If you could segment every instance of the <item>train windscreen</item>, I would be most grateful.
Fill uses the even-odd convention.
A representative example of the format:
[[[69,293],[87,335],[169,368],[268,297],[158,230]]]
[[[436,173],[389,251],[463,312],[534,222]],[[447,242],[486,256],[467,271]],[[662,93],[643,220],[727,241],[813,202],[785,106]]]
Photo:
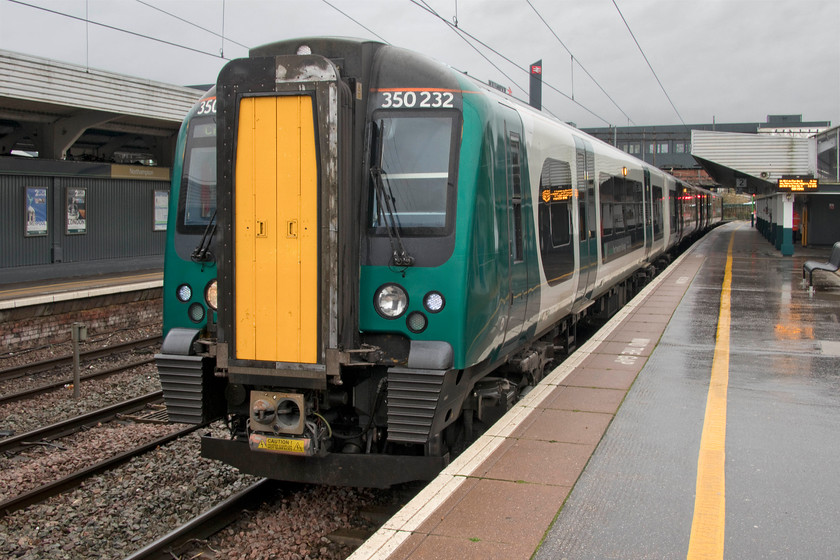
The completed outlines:
[[[178,213],[178,232],[183,233],[193,233],[202,234],[215,214],[216,204],[216,123],[213,117],[195,118],[190,124],[186,145]]]
[[[454,183],[452,164],[453,138],[453,120],[450,116],[377,115],[375,119],[372,165],[373,172],[371,218],[369,224],[376,234],[387,234],[387,228],[395,227],[407,234],[441,234],[448,224],[448,213],[453,199]]]

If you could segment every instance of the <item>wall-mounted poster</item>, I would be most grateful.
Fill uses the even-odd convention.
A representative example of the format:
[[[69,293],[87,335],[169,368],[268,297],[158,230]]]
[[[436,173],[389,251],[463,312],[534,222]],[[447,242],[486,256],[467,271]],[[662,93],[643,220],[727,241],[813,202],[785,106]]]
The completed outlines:
[[[77,188],[67,187],[67,194],[66,217],[66,234],[86,234],[86,188]]]
[[[164,231],[167,229],[168,211],[169,195],[168,191],[154,191],[154,224],[153,231]]]
[[[26,187],[25,229],[24,236],[46,236],[48,231],[47,210],[47,187]]]

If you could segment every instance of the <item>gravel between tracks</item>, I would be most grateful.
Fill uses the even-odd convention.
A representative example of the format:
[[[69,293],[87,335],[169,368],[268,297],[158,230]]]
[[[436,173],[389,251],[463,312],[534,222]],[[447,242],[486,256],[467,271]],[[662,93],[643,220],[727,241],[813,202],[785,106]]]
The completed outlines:
[[[242,518],[212,537],[207,542],[180,555],[180,559],[200,558],[234,560],[273,559],[304,560],[343,560],[354,550],[346,546],[330,542],[325,536],[340,528],[369,526],[368,522],[361,518],[359,511],[368,505],[384,503],[395,499],[396,494],[388,490],[378,490],[316,486],[305,486],[294,492],[282,492],[257,510],[245,513]]]
[[[0,430],[19,434],[48,425],[72,417],[160,390],[160,385],[156,366],[151,363],[108,377],[83,381],[80,391],[82,396],[78,401],[74,400],[72,387],[66,387],[32,398],[0,405]]]
[[[0,470],[3,474],[0,483],[0,501],[12,498],[51,482],[149,442],[177,431],[184,426],[179,424],[139,424],[119,422],[110,422],[85,431],[76,433],[58,440],[49,445],[36,445],[22,452],[5,457],[0,456]]]
[[[34,348],[0,353],[0,369],[10,368],[26,364],[63,356],[72,355],[73,350],[71,341]],[[108,333],[102,333],[90,334],[88,341],[80,343],[80,352],[99,349],[129,341],[160,335],[162,331],[161,324],[144,325],[131,329],[125,329]]]
[[[195,433],[133,460],[128,464],[88,480],[81,487],[4,517],[0,526],[0,557],[33,560],[46,558],[64,560],[123,558],[254,482],[254,477],[240,474],[231,467],[199,457],[199,435]],[[324,537],[336,528],[360,526],[359,510],[368,504],[386,502],[391,495],[388,491],[310,486],[302,486],[294,490],[280,490],[256,511],[244,511],[241,519],[205,543],[196,543],[193,550],[180,554],[179,559],[193,558],[200,552],[203,558],[250,559],[338,560],[348,556],[352,549],[331,543]],[[225,432],[217,425],[213,430],[218,436]]]
[[[257,478],[242,474],[225,464],[200,458],[199,434],[209,431],[205,428],[102,474],[90,478],[79,487],[4,517],[0,523],[0,557],[30,560],[45,558],[67,560],[123,558],[254,482]],[[240,520],[205,543],[195,543],[194,550],[179,557],[185,559],[201,552],[204,558],[247,559],[259,558],[333,560],[347,557],[352,549],[328,542],[326,535],[338,528],[365,525],[358,512],[365,505],[389,500],[387,491],[309,486],[302,486],[295,490],[281,490],[257,511],[245,512]],[[140,443],[177,429],[176,425],[124,425],[117,421],[57,441],[65,450],[40,446],[26,452],[0,458],[0,499],[11,497]],[[103,379],[84,381],[81,400],[73,401],[71,386],[40,397],[0,406],[0,429],[19,433],[160,389],[154,363]],[[20,360],[33,361],[51,353],[62,354],[62,349],[43,349],[34,354],[0,356],[0,367],[9,367]],[[216,436],[226,436],[228,431],[218,424],[211,427]]]
[[[256,479],[238,473],[232,468],[199,457],[199,438],[197,432],[132,460],[124,466],[91,478],[78,488],[6,516],[0,524],[0,557],[30,560],[48,558],[55,559],[122,558],[211,507],[219,501],[251,484]]]

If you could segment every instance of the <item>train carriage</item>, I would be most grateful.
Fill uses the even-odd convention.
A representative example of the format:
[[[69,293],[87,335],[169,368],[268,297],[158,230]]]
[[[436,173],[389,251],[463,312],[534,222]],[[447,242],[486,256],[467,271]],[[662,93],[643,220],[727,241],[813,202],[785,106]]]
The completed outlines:
[[[199,423],[223,416],[230,426],[231,438],[202,437],[202,454],[261,476],[307,482],[381,487],[436,475],[470,434],[473,424],[509,407],[523,390],[539,381],[554,354],[572,351],[579,322],[608,317],[632,294],[673,247],[705,225],[696,191],[658,170],[421,55],[371,41],[313,38],[267,44],[222,69],[216,88],[190,113],[179,137],[179,163],[173,183],[170,242],[165,271],[164,345],[157,361],[171,419]],[[208,148],[216,152],[216,171],[203,170]]]

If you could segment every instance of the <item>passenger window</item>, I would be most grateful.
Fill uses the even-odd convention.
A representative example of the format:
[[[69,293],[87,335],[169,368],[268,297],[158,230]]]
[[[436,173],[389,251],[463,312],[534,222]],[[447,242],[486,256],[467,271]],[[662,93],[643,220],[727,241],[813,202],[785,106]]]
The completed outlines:
[[[571,228],[570,223],[569,203],[563,203],[561,204],[555,204],[550,206],[551,228],[551,232],[552,246],[555,248],[560,247],[569,243],[571,239],[570,232]]]
[[[570,163],[563,161],[549,158],[543,165],[540,178],[539,193],[539,229],[540,251],[543,266],[549,285],[554,285],[571,278],[574,267],[574,255],[572,242],[572,225],[571,214],[574,195]]]

